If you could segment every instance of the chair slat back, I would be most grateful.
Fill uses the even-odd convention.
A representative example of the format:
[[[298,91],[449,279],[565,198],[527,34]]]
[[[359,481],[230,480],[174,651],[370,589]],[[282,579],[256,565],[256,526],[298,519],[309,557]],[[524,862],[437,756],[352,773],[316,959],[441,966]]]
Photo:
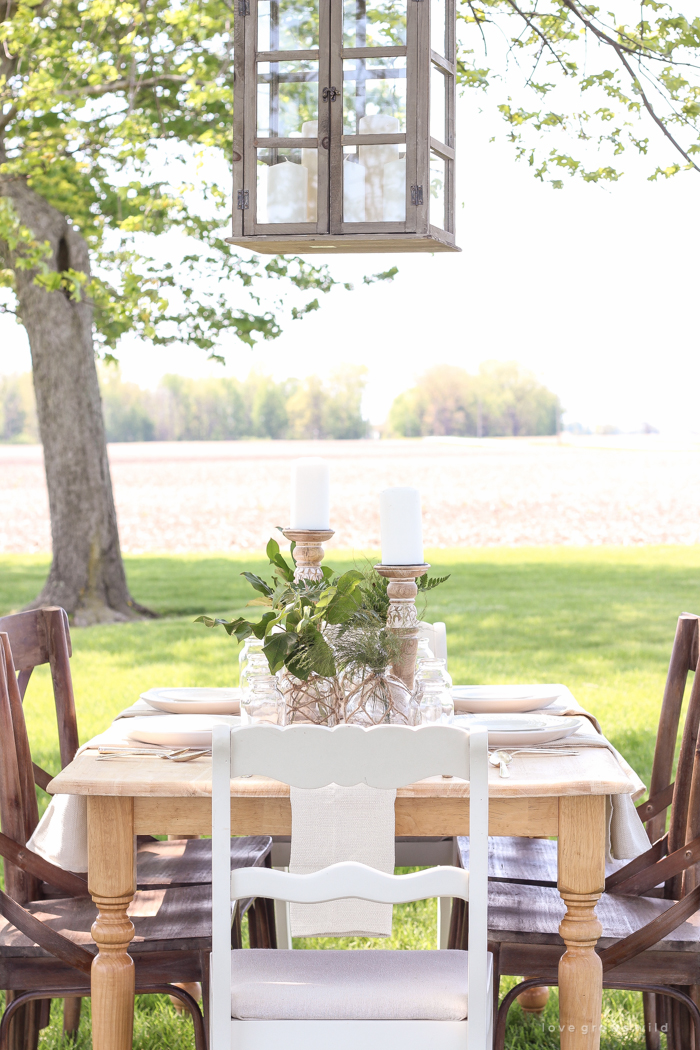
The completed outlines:
[[[47,607],[0,617],[0,632],[7,633],[12,651],[15,667],[19,673],[20,694],[23,700],[30,674],[35,667],[48,663],[50,667],[57,718],[61,764],[64,768],[73,758],[79,745],[76,711],[69,661],[72,653],[68,620],[65,610],[59,607]]]
[[[468,986],[469,1002],[480,1006],[470,1013],[467,1050],[485,1047],[487,1038],[487,1000],[488,751],[486,730],[480,727],[470,731],[450,726],[379,726],[368,729],[345,725],[335,727],[254,725],[238,729],[222,726],[213,729],[212,822],[212,1000],[211,1029],[213,1050],[230,1047],[231,998],[230,910],[232,889],[236,897],[240,888],[230,869],[230,844],[231,824],[230,789],[232,776],[261,774],[296,787],[317,788],[333,783],[345,786],[361,784],[382,788],[396,788],[434,775],[447,774],[469,780],[470,866],[467,883],[454,873],[423,872],[413,883],[421,899],[423,889],[442,890],[448,883],[455,896],[469,895]],[[384,875],[358,864],[343,863],[311,876],[287,876],[275,871],[266,876],[265,893],[274,894],[277,884],[290,886],[298,896],[315,891],[337,893],[342,897],[370,894],[381,900],[408,899],[397,886],[407,878]],[[258,877],[248,872],[242,880]]]
[[[12,665],[8,666],[5,644],[0,644],[0,824],[3,833],[19,845],[24,846],[27,840],[27,821],[25,803],[24,777],[16,747],[16,733],[13,717],[13,706],[10,693],[10,685],[16,682]],[[23,905],[37,896],[37,882],[15,865],[4,859],[5,887],[12,898]],[[32,780],[31,791],[36,802]],[[21,726],[17,735],[21,736]],[[0,641],[5,641],[0,634]]]
[[[260,867],[242,868],[231,871],[231,900],[243,900],[256,897],[300,903],[320,903],[352,897],[377,903],[398,904],[439,897],[469,899],[469,872],[455,866],[441,866],[401,876],[386,873],[357,862],[348,861],[335,864],[310,875],[301,875]]]
[[[699,618],[694,614],[682,613],[678,620],[663,697],[655,748],[649,792],[649,797],[653,798],[671,783],[677,738],[683,700],[689,671],[695,671],[698,661]],[[663,835],[666,824],[666,811],[662,811],[645,823],[651,843]]]
[[[687,842],[691,794],[693,790],[693,777],[696,750],[700,728],[700,675],[696,671],[689,698],[676,772],[674,794],[671,810],[668,837],[668,852],[673,853]],[[672,899],[678,899],[681,891],[680,875],[667,886],[666,895]]]
[[[465,730],[435,725],[416,728],[382,725],[367,729],[353,725],[341,725],[332,729],[307,725],[283,727],[259,724],[240,728],[231,734],[231,773],[233,777],[254,774],[263,775],[298,788],[318,788],[333,783],[343,786],[363,784],[379,788],[397,788],[434,775],[447,774],[470,780],[469,735]]]

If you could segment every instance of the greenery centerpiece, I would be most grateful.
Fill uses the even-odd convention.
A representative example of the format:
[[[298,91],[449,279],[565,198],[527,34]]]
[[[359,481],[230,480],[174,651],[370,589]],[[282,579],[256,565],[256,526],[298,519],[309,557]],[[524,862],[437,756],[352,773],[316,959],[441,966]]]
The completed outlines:
[[[345,720],[370,724],[391,719],[391,710],[407,712],[396,719],[412,725],[408,689],[388,671],[402,641],[386,625],[388,607],[387,582],[371,567],[338,573],[328,566],[322,566],[322,581],[294,580],[294,542],[290,548],[292,565],[284,557],[276,540],[271,539],[265,549],[274,573],[269,580],[247,570],[242,573],[257,594],[247,604],[264,609],[261,619],[255,622],[243,617],[227,620],[204,615],[195,619],[210,628],[221,626],[240,643],[252,635],[265,643],[262,649],[272,674],[278,674],[286,703],[286,723],[309,722],[331,726]],[[418,581],[419,591],[429,591],[445,579],[425,576]]]

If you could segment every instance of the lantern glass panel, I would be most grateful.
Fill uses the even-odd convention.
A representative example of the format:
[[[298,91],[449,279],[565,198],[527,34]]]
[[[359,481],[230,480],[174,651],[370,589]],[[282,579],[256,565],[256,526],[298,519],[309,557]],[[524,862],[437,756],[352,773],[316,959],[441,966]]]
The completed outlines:
[[[257,132],[259,138],[278,137],[294,137],[305,133],[305,125],[318,120],[318,62],[314,61],[258,63],[257,103],[258,107]]]
[[[294,50],[315,49],[319,47],[319,29],[318,4],[310,0],[258,0],[258,51]]]
[[[406,169],[405,144],[380,144],[367,146],[345,146],[343,162],[343,222],[406,222]]]
[[[318,169],[318,153],[316,149],[257,149],[257,223],[294,223],[315,222],[317,217]]]
[[[444,74],[436,65],[432,64],[431,69],[430,96],[430,136],[444,143],[448,142],[446,123],[446,79]]]
[[[343,47],[402,46],[406,45],[407,11],[407,0],[344,0],[343,9]]]
[[[407,87],[405,57],[380,57],[367,59],[344,60],[343,107],[344,134],[387,134],[404,133],[406,129],[406,109]]]
[[[446,169],[447,165],[444,159],[431,151],[430,158],[430,187],[429,218],[430,224],[447,230],[446,205]]]
[[[431,23],[430,32],[431,41],[430,42],[431,49],[444,57],[451,57],[447,55],[446,36],[446,0],[430,0],[431,5],[430,10],[430,19]]]

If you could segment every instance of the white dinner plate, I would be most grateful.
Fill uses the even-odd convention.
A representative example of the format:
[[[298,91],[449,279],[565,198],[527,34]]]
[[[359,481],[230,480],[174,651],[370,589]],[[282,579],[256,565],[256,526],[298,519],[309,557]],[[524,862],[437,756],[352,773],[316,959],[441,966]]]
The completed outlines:
[[[159,688],[151,689],[141,694],[141,698],[154,708],[174,714],[240,714],[240,688],[230,688],[178,687],[180,688]]]
[[[468,728],[477,725],[486,727],[488,731],[488,740],[489,746],[507,747],[512,746],[529,746],[533,744],[546,743],[565,738],[576,732],[583,722],[582,718],[549,715],[477,714],[455,715],[454,724]]]
[[[176,747],[194,746],[211,747],[213,726],[222,724],[236,726],[241,724],[241,717],[222,715],[190,714],[174,715],[165,715],[160,718],[146,717],[133,719],[128,726],[127,735],[130,741]]]
[[[562,686],[536,685],[532,686],[508,685],[456,685],[451,688],[456,712],[483,713],[524,713],[546,707],[555,701],[563,693]]]

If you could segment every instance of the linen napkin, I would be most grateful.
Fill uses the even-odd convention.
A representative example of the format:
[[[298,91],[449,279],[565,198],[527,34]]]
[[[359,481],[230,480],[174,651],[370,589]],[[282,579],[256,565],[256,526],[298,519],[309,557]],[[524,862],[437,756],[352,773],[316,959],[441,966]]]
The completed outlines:
[[[592,732],[585,726],[563,740],[533,746],[533,750],[545,752],[563,747],[578,749],[593,747],[602,747],[609,750],[634,786],[634,790],[630,793],[607,796],[606,809],[606,860],[628,860],[633,859],[649,849],[649,839],[647,833],[634,805],[634,799],[642,794],[646,789],[643,783],[624,758],[602,734]]]
[[[319,789],[290,788],[292,823],[290,872],[301,874],[312,873],[335,863],[350,861],[363,863],[393,875],[395,863],[395,789],[374,788],[364,785],[344,787],[333,784]],[[317,904],[290,904],[291,936],[351,936],[386,937],[392,934],[392,906],[353,898]]]
[[[82,795],[56,794],[52,799],[35,830],[27,843],[28,848],[47,861],[64,870],[79,873],[88,872],[87,821],[87,797]]]

